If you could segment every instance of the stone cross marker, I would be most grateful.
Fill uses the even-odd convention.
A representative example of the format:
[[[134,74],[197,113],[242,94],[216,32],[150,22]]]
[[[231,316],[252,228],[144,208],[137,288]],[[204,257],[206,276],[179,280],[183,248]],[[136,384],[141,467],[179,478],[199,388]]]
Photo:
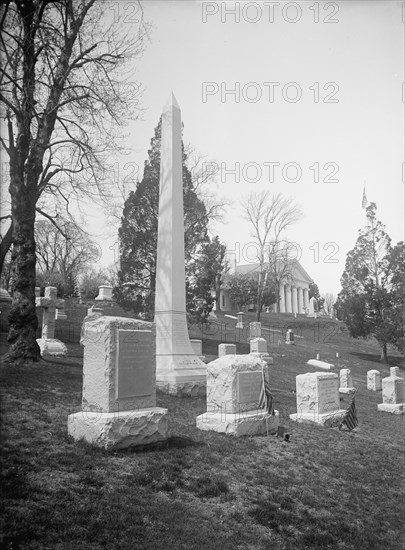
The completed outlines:
[[[382,379],[382,393],[383,403],[378,404],[378,411],[388,412],[394,414],[403,414],[404,412],[405,399],[403,378],[399,377],[399,367],[390,367],[390,376]]]
[[[55,319],[56,309],[64,310],[64,299],[57,299],[57,291],[56,287],[45,287],[45,297],[36,297],[36,307],[44,308],[43,309],[42,334],[40,339],[36,339],[40,348],[42,356],[50,355],[53,356],[65,356],[67,352],[66,346],[60,341],[54,338],[55,330]]]
[[[206,367],[192,348],[188,334],[186,312],[185,285],[184,228],[182,160],[181,121],[181,114],[179,106],[173,94],[171,94],[162,114],[158,230],[156,278],[155,316],[156,330],[156,384],[161,390],[172,394],[195,395],[206,395]]]

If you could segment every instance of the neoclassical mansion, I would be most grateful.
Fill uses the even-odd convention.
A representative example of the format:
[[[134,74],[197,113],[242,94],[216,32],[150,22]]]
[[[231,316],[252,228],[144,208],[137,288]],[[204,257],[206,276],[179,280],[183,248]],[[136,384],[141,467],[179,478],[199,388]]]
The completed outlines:
[[[290,313],[305,314],[309,306],[309,287],[312,279],[298,261],[294,261],[291,267],[290,272],[289,280],[280,285],[280,291],[279,300],[281,313]],[[223,311],[235,311],[237,306],[231,302],[229,291],[226,287],[226,277],[220,293],[220,309]],[[252,274],[258,271],[259,265],[250,263],[242,265],[234,265],[228,274]],[[277,304],[271,305],[271,311],[277,312]]]

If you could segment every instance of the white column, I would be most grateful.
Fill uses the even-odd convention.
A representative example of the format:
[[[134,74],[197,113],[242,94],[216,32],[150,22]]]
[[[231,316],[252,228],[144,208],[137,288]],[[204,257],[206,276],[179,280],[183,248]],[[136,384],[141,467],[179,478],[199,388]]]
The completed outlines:
[[[298,290],[298,313],[303,313],[303,291],[302,287],[299,287]]]
[[[284,313],[285,311],[285,296],[284,285],[282,284],[281,283],[279,291],[280,307],[280,313]]]
[[[291,287],[290,285],[286,285],[286,312],[290,313],[292,312],[291,293]]]
[[[297,297],[298,299],[297,292],[297,288],[298,287],[294,286],[292,288],[292,311],[293,313],[297,313],[299,312],[298,308],[298,304]]]
[[[304,306],[306,308],[310,307],[309,306],[309,290],[308,288],[304,288],[303,290]]]

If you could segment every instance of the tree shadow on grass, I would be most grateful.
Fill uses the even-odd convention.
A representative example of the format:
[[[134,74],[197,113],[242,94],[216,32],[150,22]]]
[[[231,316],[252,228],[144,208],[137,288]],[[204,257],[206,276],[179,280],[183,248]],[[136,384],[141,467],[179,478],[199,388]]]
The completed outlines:
[[[395,357],[389,356],[388,359],[388,364],[380,360],[380,354],[373,354],[351,351],[353,352],[349,352],[349,355],[355,356],[361,360],[376,363],[380,365],[381,367],[386,366],[395,366],[404,367],[404,358],[399,357]]]

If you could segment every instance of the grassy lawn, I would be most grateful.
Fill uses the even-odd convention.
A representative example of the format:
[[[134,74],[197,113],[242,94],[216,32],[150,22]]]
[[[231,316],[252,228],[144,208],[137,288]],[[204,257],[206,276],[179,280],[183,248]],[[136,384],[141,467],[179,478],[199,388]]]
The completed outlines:
[[[287,346],[274,338],[268,349],[274,358],[271,377],[275,406],[280,412],[280,422],[291,435],[289,443],[275,436],[236,439],[225,435],[197,431],[194,418],[205,411],[205,399],[187,399],[158,394],[158,405],[169,408],[171,438],[166,443],[135,451],[131,450],[108,453],[74,441],[67,435],[67,415],[81,410],[82,368],[82,348],[77,344],[68,344],[69,357],[47,361],[28,367],[1,366],[2,412],[2,549],[98,550],[169,549],[271,550],[336,549],[404,549],[403,526],[403,417],[376,411],[382,394],[366,391],[366,371],[375,367],[386,377],[390,366],[379,363],[379,348],[369,342],[351,340],[344,330],[334,329],[325,320],[317,335],[313,320],[305,319],[301,322],[301,336],[295,346]],[[354,432],[293,423],[287,416],[295,411],[295,375],[315,370],[304,364],[318,352],[322,359],[335,362],[339,351],[338,366],[351,368],[355,385],[358,389],[356,403],[360,425]],[[218,342],[212,334],[204,339],[203,352],[210,357],[215,355]],[[281,326],[298,320],[273,317],[273,329],[268,333],[278,335]],[[248,352],[246,339],[235,334],[239,352]],[[404,374],[403,359],[394,358],[392,362]],[[1,354],[7,350],[2,334]],[[349,398],[342,395],[342,407],[346,406]]]

